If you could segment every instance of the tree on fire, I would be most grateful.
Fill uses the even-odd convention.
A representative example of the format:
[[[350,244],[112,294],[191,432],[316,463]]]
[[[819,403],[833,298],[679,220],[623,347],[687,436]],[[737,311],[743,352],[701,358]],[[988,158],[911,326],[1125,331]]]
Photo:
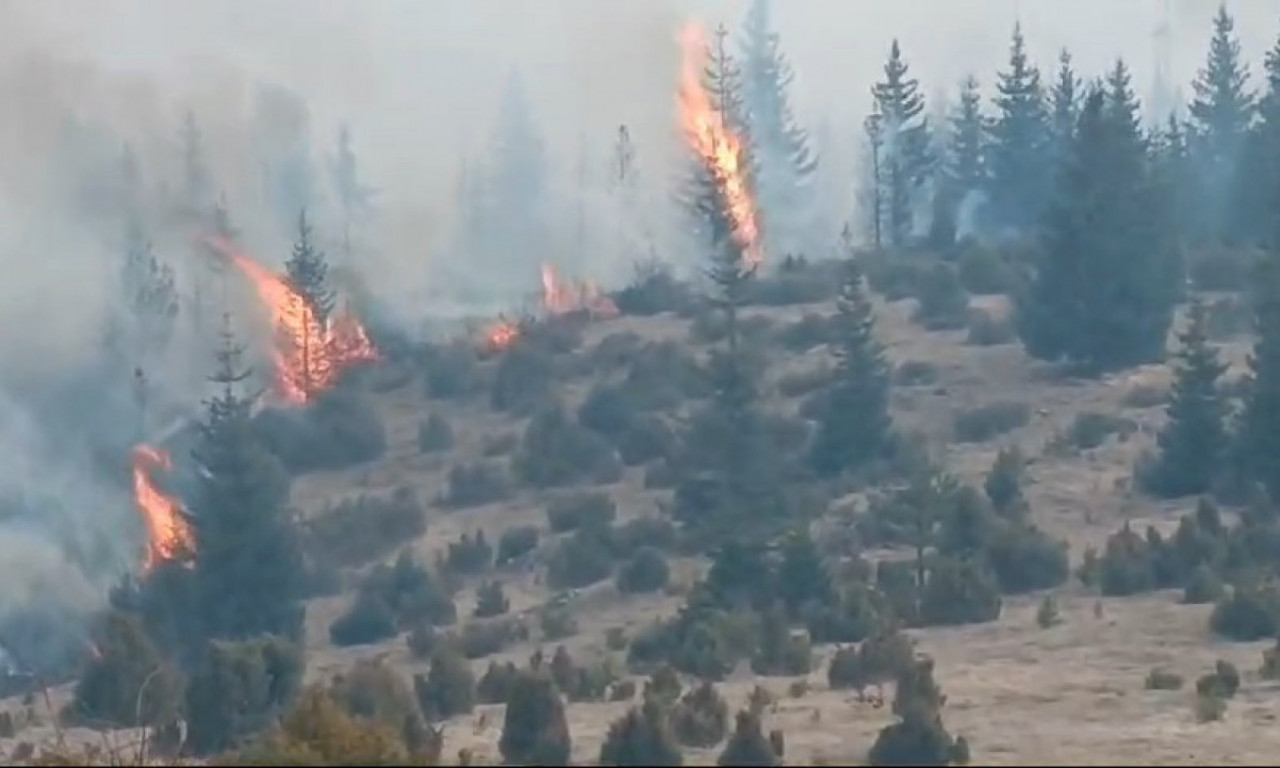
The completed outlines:
[[[275,458],[258,443],[251,430],[249,415],[250,401],[236,390],[249,373],[240,366],[241,349],[232,336],[227,319],[212,381],[221,387],[220,393],[208,401],[206,415],[199,427],[199,442],[192,455],[198,464],[198,486],[191,503],[196,555],[192,571],[195,617],[205,638],[240,639],[269,634],[296,639],[301,631],[303,612],[300,602],[301,557],[294,525],[287,513],[288,477]]]
[[[302,382],[297,382],[305,394],[310,395],[315,391],[313,375],[324,373],[316,371],[317,362],[326,359],[322,348],[326,341],[325,330],[334,310],[336,301],[335,295],[329,283],[327,258],[314,242],[312,231],[304,209],[299,215],[297,227],[297,239],[293,245],[291,257],[284,266],[290,283],[307,304],[315,323],[304,323],[300,341],[301,347],[300,353]]]

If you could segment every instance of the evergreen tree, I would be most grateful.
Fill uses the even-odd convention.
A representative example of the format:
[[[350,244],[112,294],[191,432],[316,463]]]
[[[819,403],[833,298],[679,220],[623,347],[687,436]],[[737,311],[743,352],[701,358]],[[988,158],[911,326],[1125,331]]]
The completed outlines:
[[[1166,197],[1171,215],[1170,226],[1180,244],[1194,231],[1191,225],[1198,213],[1195,209],[1199,180],[1190,153],[1186,128],[1175,116],[1170,115],[1162,130],[1154,131],[1151,142],[1154,169],[1159,185]]]
[[[522,671],[514,677],[509,691],[499,749],[508,764],[567,765],[571,751],[571,740],[563,702],[552,680],[543,673]]]
[[[833,597],[833,585],[822,557],[807,529],[803,529],[790,534],[782,545],[782,560],[778,569],[777,590],[781,599],[792,617],[800,617],[805,607],[830,605]]]
[[[941,712],[946,700],[933,678],[933,661],[927,658],[914,660],[898,676],[893,711],[900,721],[882,729],[868,756],[868,764],[875,766],[911,765],[916,766],[963,764],[968,761],[968,748],[963,738],[953,739],[943,726]]]
[[[1280,266],[1271,258],[1262,265],[1256,287],[1255,310],[1255,341],[1249,358],[1243,406],[1237,429],[1237,461],[1246,479],[1262,483],[1272,499],[1280,498]]]
[[[1055,168],[1065,159],[1070,149],[1073,131],[1079,116],[1083,86],[1074,69],[1072,56],[1067,49],[1063,48],[1060,53],[1057,74],[1049,96],[1052,133],[1053,157]]]
[[[985,121],[982,111],[979,84],[975,77],[969,75],[961,83],[957,107],[950,119],[951,125],[948,157],[949,178],[962,194],[987,188],[987,179]]]
[[[770,27],[770,0],[753,0],[747,15],[743,31],[742,62],[743,101],[751,120],[752,156],[756,167],[755,188],[758,206],[762,214],[765,253],[797,255],[813,249],[817,159],[811,149],[808,133],[797,124],[791,108],[789,90],[795,74],[780,47],[779,35]]]
[[[1045,224],[1044,253],[1029,288],[1018,302],[1018,331],[1029,354],[1042,359],[1064,358],[1096,373],[1161,359],[1181,281],[1168,219],[1167,201],[1148,162],[1146,143],[1139,131],[1137,104],[1130,89],[1128,70],[1118,61],[1104,88],[1095,87],[1086,99],[1068,159],[1056,181],[1056,197]]]
[[[256,439],[248,416],[251,403],[236,390],[249,373],[240,367],[241,348],[234,342],[228,317],[217,356],[217,369],[211,379],[221,390],[208,402],[193,457],[199,469],[189,517],[194,533],[196,555],[193,573],[195,597],[190,608],[205,638],[244,639],[268,633],[296,640],[302,632],[301,563],[295,527],[287,508],[289,478],[277,460]]]
[[[370,212],[375,191],[362,182],[354,152],[351,147],[351,135],[348,125],[340,126],[335,154],[331,161],[330,170],[332,181],[341,210],[343,221],[343,256],[349,260],[351,256],[351,230],[353,225]]]
[[[1152,490],[1168,498],[1207,493],[1219,470],[1227,443],[1225,427],[1228,405],[1217,384],[1227,366],[1219,362],[1216,352],[1208,341],[1206,308],[1197,300],[1191,305],[1188,328],[1180,335],[1181,348],[1172,398],[1166,410],[1168,421],[1158,437],[1160,455],[1150,480]]]
[[[683,764],[683,756],[671,732],[667,714],[658,700],[651,698],[645,700],[641,706],[632,708],[620,719],[611,724],[600,753],[598,764],[602,766],[679,766]]]
[[[1048,171],[1049,155],[1046,151],[1049,124],[1040,72],[1027,58],[1024,38],[1019,24],[1014,29],[1008,70],[998,74],[996,104],[998,111],[991,125],[990,148],[991,187],[989,195],[990,213],[997,227],[1027,232],[1037,225],[1048,195]]]
[[[302,381],[298,383],[303,392],[309,395],[313,393],[315,383],[310,379],[316,371],[316,362],[323,359],[322,347],[325,343],[324,331],[327,327],[335,306],[336,298],[328,279],[328,264],[324,253],[315,244],[305,210],[299,214],[297,226],[297,240],[293,243],[291,256],[285,265],[286,273],[292,286],[306,303],[316,322],[307,326],[302,334],[300,356]]]
[[[120,283],[124,296],[127,321],[128,352],[135,366],[145,367],[158,356],[163,354],[171,338],[178,312],[178,299],[173,268],[156,259],[150,241],[135,218],[129,223],[126,239],[125,256],[120,273]]]
[[[1223,3],[1219,5],[1205,68],[1201,69],[1193,85],[1195,95],[1189,107],[1192,124],[1195,129],[1197,166],[1203,177],[1201,209],[1209,217],[1205,224],[1209,236],[1224,237],[1234,223],[1229,216],[1229,192],[1246,135],[1253,118],[1254,100],[1247,87],[1248,71],[1242,59],[1239,42],[1234,32],[1234,21]]]
[[[1247,170],[1236,177],[1236,199],[1240,204],[1241,227],[1253,241],[1272,251],[1280,251],[1280,38],[1265,55],[1264,64],[1266,87],[1258,103],[1258,123],[1248,136],[1245,163],[1241,166]]]
[[[862,467],[885,452],[892,440],[892,423],[889,412],[890,394],[890,372],[883,348],[875,337],[875,320],[873,308],[864,288],[862,274],[855,260],[850,257],[845,263],[845,277],[837,302],[834,351],[837,358],[836,376],[826,400],[809,456],[809,464],[817,473],[828,476]]]
[[[878,179],[883,188],[881,199],[885,221],[883,229],[891,246],[899,248],[905,246],[914,229],[916,194],[930,173],[932,160],[930,156],[928,123],[923,114],[925,105],[916,79],[910,77],[908,64],[902,57],[897,39],[892,42],[889,58],[884,67],[885,80],[875,84],[872,89],[883,132],[883,149],[880,154]]]
[[[737,714],[735,728],[716,762],[720,766],[775,766],[781,763],[780,757],[774,751],[773,746],[763,732],[759,716],[747,708]]]

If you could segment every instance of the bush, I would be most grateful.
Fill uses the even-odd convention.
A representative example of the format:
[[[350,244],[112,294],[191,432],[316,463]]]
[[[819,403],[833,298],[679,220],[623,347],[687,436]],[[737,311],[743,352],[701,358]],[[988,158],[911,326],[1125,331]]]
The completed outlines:
[[[775,743],[763,735],[759,715],[749,710],[742,710],[737,716],[735,728],[717,762],[721,766],[775,766],[781,764],[780,756],[775,751]]]
[[[1100,446],[1113,434],[1128,434],[1136,430],[1136,424],[1127,418],[1096,412],[1082,412],[1075,417],[1067,433],[1067,439],[1076,449],[1087,450]]]
[[[625,556],[635,554],[641,547],[648,547],[662,551],[670,549],[676,543],[676,531],[674,525],[666,518],[650,515],[634,518],[614,528],[611,537],[614,550],[620,555]]]
[[[357,596],[350,608],[330,625],[329,631],[330,641],[336,646],[343,647],[375,643],[393,637],[396,633],[396,614],[379,594],[361,591]]]
[[[1235,666],[1223,660],[1218,660],[1215,665],[1215,670],[1199,678],[1196,687],[1198,695],[1226,699],[1233,698],[1240,685],[1240,675]]]
[[[987,561],[1001,591],[1006,594],[1019,594],[1057,587],[1064,583],[1070,575],[1068,553],[1066,543],[1054,541],[1034,526],[1023,523],[1009,523],[998,527],[987,546]]]
[[[605,643],[608,650],[616,652],[626,650],[629,641],[624,627],[617,626],[606,629],[605,638]]]
[[[679,407],[686,401],[704,398],[712,393],[711,382],[706,372],[695,357],[679,344],[669,340],[650,343],[640,349],[632,360],[622,385],[634,407],[646,412]]]
[[[406,764],[411,758],[424,764],[435,764],[442,747],[441,733],[394,728],[385,723],[354,716],[343,711],[331,695],[319,686],[313,686],[305,692],[271,732],[228,757],[225,765],[387,765]],[[421,721],[414,717],[408,721],[421,727]]]
[[[375,410],[365,399],[350,391],[339,388],[325,393],[303,410],[265,408],[253,418],[253,431],[292,474],[299,474],[312,471],[338,469],[379,459],[386,451],[385,429]]]
[[[976,563],[939,558],[932,565],[920,599],[920,618],[925,625],[958,625],[998,620],[1001,610],[1001,601],[996,579]]]
[[[426,515],[414,492],[409,487],[398,487],[389,497],[367,494],[345,500],[305,523],[303,539],[307,554],[315,560],[337,566],[360,565],[384,556],[407,541],[419,538],[426,532]]]
[[[486,671],[476,686],[476,694],[478,702],[484,704],[494,704],[505,703],[509,697],[512,686],[519,672],[515,664],[509,661],[502,664],[491,660]]]
[[[985,442],[1026,425],[1030,418],[1030,410],[1026,402],[1002,401],[980,406],[957,414],[953,423],[954,438],[960,442],[972,443]]]
[[[635,466],[671,455],[676,448],[677,438],[664,419],[656,415],[648,414],[637,417],[616,438],[616,446],[622,462],[627,466]]]
[[[1148,690],[1177,690],[1181,689],[1184,683],[1182,676],[1171,671],[1160,668],[1154,668],[1148,673],[1143,686]]]
[[[419,717],[418,706],[412,693],[399,674],[389,668],[380,660],[365,659],[356,662],[350,669],[334,678],[329,688],[330,694],[344,711],[354,716],[383,723],[397,730],[404,724],[406,717]]]
[[[622,331],[608,334],[597,343],[582,359],[582,373],[607,373],[623,367],[631,361],[645,344],[644,338],[632,331]]]
[[[1018,447],[1006,447],[999,450],[990,470],[984,480],[983,489],[994,511],[1005,518],[1019,520],[1025,518],[1027,505],[1022,490],[1022,486],[1025,473],[1026,461]]]
[[[537,548],[540,536],[537,528],[531,525],[523,525],[506,529],[500,537],[497,550],[496,563],[500,567],[523,557]]]
[[[163,658],[135,615],[113,610],[106,613],[95,630],[93,643],[97,652],[85,668],[75,687],[74,696],[68,711],[71,720],[93,726],[135,727],[141,725],[165,725],[177,718],[181,702],[183,681],[177,670]]]
[[[621,385],[597,384],[590,391],[578,409],[577,414],[578,421],[582,426],[608,436],[616,436],[625,430],[639,416],[639,411],[629,397],[627,392]]]
[[[300,690],[304,667],[302,651],[297,645],[275,638],[266,637],[238,642],[212,641],[204,650],[186,689],[185,716],[188,726],[186,745],[194,754],[203,755],[224,751],[240,740],[263,731],[289,706]]]
[[[616,504],[607,493],[597,492],[585,492],[555,498],[547,508],[548,523],[553,533],[564,533],[581,529],[600,530],[608,529],[616,516]]]
[[[463,533],[457,541],[448,543],[443,569],[449,573],[459,575],[478,575],[488,570],[493,562],[493,550],[482,530],[478,530],[474,535]]]
[[[962,251],[957,264],[959,281],[966,291],[975,295],[1012,294],[1016,289],[1018,282],[1018,272],[1003,254],[981,248],[971,247]]]
[[[527,639],[527,630],[519,620],[511,617],[501,617],[496,619],[470,622],[463,627],[458,641],[462,654],[468,659],[477,659],[486,657],[502,651],[514,643]]]
[[[909,639],[896,629],[883,629],[858,645],[839,648],[830,661],[828,669],[828,683],[833,690],[852,689],[860,691],[871,685],[894,679],[914,661],[914,650]]]
[[[585,482],[594,483],[613,483],[621,478],[622,467],[615,450],[597,434],[586,429],[570,420],[558,404],[541,411],[531,419],[525,430],[519,454],[515,457],[513,465],[517,475],[526,482],[538,488],[556,487]]]
[[[870,287],[891,302],[919,295],[923,290],[930,264],[919,260],[892,258],[878,258],[867,262],[867,280]]]
[[[577,633],[578,629],[576,621],[569,609],[563,606],[549,606],[540,611],[539,618],[541,631],[544,641],[554,641],[566,638]]]
[[[1240,584],[1234,588],[1216,604],[1210,618],[1210,625],[1214,632],[1233,640],[1242,641],[1252,641],[1275,637],[1280,629],[1280,594],[1273,585]]]
[[[442,499],[445,504],[455,507],[467,507],[488,504],[503,500],[510,496],[511,484],[504,466],[498,462],[490,461],[460,464],[451,468],[447,480],[447,489]]]
[[[929,386],[936,383],[939,376],[937,366],[931,362],[910,360],[903,362],[895,367],[893,375],[893,383],[902,386]]]
[[[1217,341],[1228,341],[1251,331],[1253,316],[1247,302],[1239,297],[1223,297],[1207,304],[1206,309],[1207,331],[1210,339]]]
[[[503,432],[495,435],[486,436],[481,447],[481,453],[484,458],[493,458],[510,455],[519,445],[519,436],[513,432]]]
[[[758,305],[776,307],[818,303],[833,298],[838,287],[838,283],[831,279],[831,275],[823,270],[808,267],[792,272],[782,272],[756,279],[747,283],[747,294],[744,300],[745,305]]]
[[[600,533],[581,530],[560,542],[549,559],[547,577],[549,586],[554,589],[580,588],[592,585],[609,577],[612,571],[612,553]]]
[[[679,743],[696,748],[708,748],[716,746],[725,738],[728,730],[728,705],[713,684],[705,681],[684,694],[671,710],[672,729]]]
[[[428,622],[421,620],[414,622],[406,638],[406,642],[411,657],[417,660],[429,659],[435,651],[443,645],[444,637]]]
[[[977,346],[992,346],[1013,343],[1016,339],[1016,334],[1012,324],[1007,318],[998,318],[985,311],[975,310],[969,313],[967,344]]]
[[[683,764],[683,756],[671,735],[666,713],[654,702],[650,701],[630,710],[622,717],[611,724],[601,749],[598,764],[604,766],[679,766]]]
[[[1198,722],[1203,723],[1218,721],[1225,715],[1227,705],[1225,699],[1218,696],[1202,694],[1197,694],[1194,700],[1194,711]]]
[[[504,354],[496,369],[490,397],[491,406],[498,411],[519,415],[531,413],[541,406],[551,397],[555,380],[555,370],[554,361],[548,353],[535,345],[524,343],[517,343]]]
[[[617,588],[624,593],[646,593],[659,591],[666,587],[670,577],[670,570],[661,551],[647,546],[641,548],[622,566],[617,575]]]
[[[1263,660],[1259,672],[1259,676],[1264,680],[1273,680],[1280,679],[1280,639],[1278,639],[1272,647],[1263,651]]]
[[[476,604],[473,615],[477,618],[490,618],[504,614],[509,610],[510,604],[505,595],[501,582],[495,580],[484,583],[477,590]]]
[[[631,283],[613,295],[613,299],[620,312],[624,314],[645,316],[668,312],[682,313],[688,310],[697,300],[687,285],[676,279],[669,265],[655,259],[637,262]]]
[[[421,711],[431,720],[446,719],[457,715],[470,713],[474,707],[476,699],[476,686],[469,662],[450,649],[444,649],[433,655],[427,676],[414,675],[414,692]]]
[[[780,608],[766,612],[763,618],[758,646],[751,660],[751,669],[756,675],[773,676],[792,676],[808,674],[812,667],[812,650],[809,638],[806,633],[792,634],[788,625],[785,612]]]
[[[1225,591],[1223,583],[1207,564],[1201,562],[1192,572],[1185,585],[1183,599],[1183,604],[1203,604],[1214,603],[1221,599]]]
[[[455,400],[462,399],[478,394],[483,390],[485,384],[474,348],[464,343],[455,343],[438,347],[428,347],[428,353],[424,362],[426,396],[430,398]]]
[[[453,431],[447,419],[436,413],[431,413],[428,418],[419,424],[417,442],[420,452],[425,453],[443,452],[452,449],[454,442],[454,436]]]
[[[959,281],[954,268],[947,264],[938,263],[931,266],[923,275],[917,296],[918,303],[912,319],[930,331],[959,329],[965,326],[969,307],[969,299]]]
[[[499,749],[507,764],[542,765],[567,765],[570,757],[571,741],[563,703],[551,680],[545,676],[530,672],[520,672],[512,682],[507,703]]]
[[[1037,624],[1043,629],[1048,629],[1061,623],[1062,619],[1057,603],[1056,598],[1052,595],[1046,595],[1043,599],[1037,611],[1036,618]]]
[[[778,343],[785,349],[792,352],[802,353],[831,342],[833,335],[833,322],[826,316],[811,312],[806,312],[800,319],[783,327],[777,334]]]

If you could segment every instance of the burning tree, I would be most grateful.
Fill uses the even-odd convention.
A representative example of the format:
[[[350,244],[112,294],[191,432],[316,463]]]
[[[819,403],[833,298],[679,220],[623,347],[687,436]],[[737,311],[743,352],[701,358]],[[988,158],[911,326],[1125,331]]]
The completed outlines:
[[[211,379],[221,390],[207,402],[206,416],[199,425],[199,444],[193,452],[198,479],[192,502],[192,523],[198,556],[194,568],[194,612],[204,638],[242,639],[266,633],[296,639],[302,628],[300,573],[301,562],[294,525],[286,509],[290,480],[278,462],[257,440],[251,430],[249,410],[251,401],[237,390],[250,371],[241,367],[242,348],[234,341],[228,316],[217,356],[217,368]]]
[[[329,373],[325,368],[332,363],[322,346],[331,343],[325,333],[335,306],[335,295],[329,284],[327,259],[313,242],[312,231],[304,210],[299,214],[297,239],[293,245],[291,257],[285,264],[286,273],[294,291],[289,298],[292,314],[305,317],[309,315],[312,322],[303,322],[295,335],[287,332],[283,344],[298,346],[296,352],[300,359],[297,385],[306,397],[315,394],[315,385]]]

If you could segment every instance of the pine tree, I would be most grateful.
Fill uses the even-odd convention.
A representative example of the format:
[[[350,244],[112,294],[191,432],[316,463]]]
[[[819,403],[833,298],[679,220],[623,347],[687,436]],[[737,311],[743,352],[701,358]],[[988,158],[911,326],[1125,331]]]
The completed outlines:
[[[765,224],[763,231],[766,254],[801,254],[813,249],[817,159],[811,149],[808,133],[797,124],[792,111],[789,90],[795,74],[781,49],[779,35],[770,27],[770,0],[752,0],[743,28],[742,73],[744,106],[751,119],[752,156],[756,167],[755,186],[758,206]]]
[[[1241,467],[1246,479],[1262,483],[1272,499],[1280,498],[1280,265],[1269,259],[1262,266],[1256,285],[1255,310],[1255,341],[1249,358],[1243,406],[1238,423],[1236,439],[1236,461]]]
[[[1086,97],[1069,158],[1057,178],[1055,199],[1045,223],[1044,253],[1030,287],[1018,302],[1018,331],[1029,354],[1042,360],[1065,358],[1086,370],[1100,372],[1161,359],[1181,280],[1168,216],[1167,201],[1151,168],[1126,67],[1119,61],[1108,78],[1105,92],[1098,86]]]
[[[668,724],[668,717],[659,701],[649,698],[641,706],[632,708],[620,719],[611,724],[605,740],[601,748],[598,764],[602,766],[679,766],[683,764],[683,757]]]
[[[1150,480],[1152,491],[1171,498],[1207,493],[1220,468],[1227,444],[1225,421],[1229,407],[1217,383],[1227,366],[1221,363],[1208,339],[1206,310],[1197,300],[1191,305],[1188,328],[1180,335],[1181,348],[1171,401],[1166,410],[1168,421],[1158,437],[1160,455]]]
[[[173,268],[161,263],[154,254],[151,243],[136,218],[129,223],[126,238],[125,257],[121,266],[120,281],[127,317],[128,355],[132,358],[134,366],[145,367],[158,356],[163,354],[172,336],[178,312],[178,299]]]
[[[1189,107],[1190,116],[1196,132],[1195,153],[1198,167],[1204,179],[1201,192],[1204,196],[1202,202],[1209,218],[1205,223],[1211,236],[1224,237],[1234,223],[1229,217],[1229,191],[1247,132],[1254,115],[1254,99],[1247,86],[1248,72],[1242,59],[1239,42],[1234,32],[1234,20],[1222,3],[1214,20],[1214,30],[1205,66],[1199,73],[1193,85],[1195,95]]]
[[[217,369],[211,379],[221,390],[208,402],[193,457],[199,468],[189,516],[194,532],[196,554],[194,572],[195,598],[190,608],[205,638],[244,639],[267,633],[296,640],[302,631],[301,566],[296,530],[287,508],[289,479],[277,460],[258,442],[251,428],[249,410],[251,403],[236,390],[249,373],[239,365],[243,349],[236,344],[227,317],[217,358]]]
[[[1027,58],[1024,38],[1019,24],[1014,28],[1008,71],[999,73],[995,101],[998,111],[990,127],[990,157],[991,185],[988,197],[991,215],[996,226],[1026,233],[1038,224],[1048,193],[1048,158],[1046,140],[1049,135],[1049,122],[1039,70]]]
[[[925,104],[916,79],[909,77],[909,66],[902,56],[897,39],[892,42],[889,58],[884,67],[885,79],[873,86],[872,91],[884,132],[883,149],[879,158],[880,180],[884,188],[881,199],[884,206],[885,230],[890,245],[899,248],[905,246],[914,229],[915,197],[920,186],[926,181],[931,169],[929,130],[927,120],[923,115]]]
[[[836,332],[834,349],[837,359],[836,376],[827,399],[809,455],[809,465],[820,474],[828,476],[859,468],[884,453],[892,440],[892,424],[889,412],[890,390],[890,372],[883,348],[875,337],[875,319],[872,306],[864,288],[862,274],[856,262],[851,258],[845,262],[845,278],[837,301]]]
[[[782,546],[782,560],[778,568],[777,589],[780,597],[792,617],[799,618],[806,607],[830,605],[834,594],[831,578],[826,569],[823,559],[807,528],[789,534]]]
[[[776,755],[769,739],[763,733],[759,716],[749,710],[742,710],[737,715],[735,728],[717,761],[718,766],[775,766],[780,764],[780,757]]]
[[[351,255],[351,230],[353,225],[370,212],[375,191],[362,182],[354,152],[351,147],[351,135],[348,125],[340,126],[335,154],[331,161],[330,170],[332,181],[340,206],[343,219],[343,255],[349,262]]]
[[[508,764],[566,765],[571,752],[571,741],[563,701],[549,677],[537,672],[521,671],[512,682],[508,697],[499,749]]]
[[[893,711],[900,721],[882,729],[868,756],[868,764],[875,766],[911,765],[918,766],[962,764],[968,761],[968,748],[963,738],[953,739],[943,726],[941,712],[946,700],[933,678],[933,661],[927,658],[915,660],[898,675]]]
[[[979,84],[975,77],[969,75],[961,83],[957,106],[950,119],[950,135],[948,157],[949,178],[961,193],[987,189],[987,179],[985,121],[982,111]]]
[[[1265,55],[1264,66],[1267,85],[1258,103],[1258,122],[1248,136],[1244,168],[1249,171],[1237,174],[1235,198],[1240,205],[1240,225],[1253,241],[1272,251],[1280,251],[1280,38]]]
[[[291,285],[298,293],[316,321],[307,325],[300,342],[303,347],[299,351],[303,381],[298,383],[304,393],[311,395],[315,383],[311,379],[316,372],[317,362],[323,359],[322,347],[325,343],[324,331],[327,327],[335,306],[336,298],[328,279],[328,266],[326,256],[314,243],[311,227],[304,210],[299,214],[297,226],[297,240],[293,243],[291,256],[284,266]]]
[[[1083,86],[1074,69],[1072,56],[1067,49],[1063,48],[1060,53],[1057,74],[1049,96],[1054,166],[1055,170],[1066,157],[1070,149],[1073,131],[1079,116]]]

